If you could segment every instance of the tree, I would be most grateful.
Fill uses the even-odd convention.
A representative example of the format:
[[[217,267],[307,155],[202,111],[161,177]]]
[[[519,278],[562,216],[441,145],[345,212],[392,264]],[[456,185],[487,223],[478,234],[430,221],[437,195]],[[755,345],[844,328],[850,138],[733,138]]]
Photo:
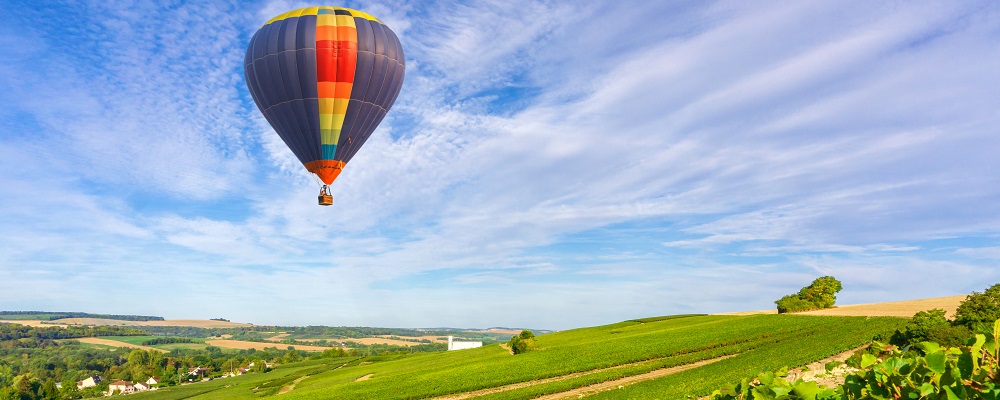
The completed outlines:
[[[965,326],[953,324],[947,320],[943,309],[933,309],[931,310],[917,312],[902,330],[896,332],[891,340],[892,344],[899,346],[916,345],[922,342],[934,342],[946,346],[960,346],[973,334]]]
[[[966,327],[974,332],[986,334],[990,332],[993,322],[1000,318],[1000,284],[995,284],[982,293],[974,292],[968,296],[959,306],[956,312],[956,316],[955,323]]]
[[[6,387],[0,387],[0,400],[20,400],[21,396],[14,387],[9,386]]]
[[[514,354],[522,354],[535,348],[535,334],[529,330],[523,330],[520,334],[512,337],[508,343],[508,345]]]
[[[775,302],[777,306],[779,313],[783,313],[828,308],[832,307],[835,303],[836,299],[836,293],[842,290],[842,286],[841,282],[831,276],[823,276],[815,280],[808,286],[804,287],[797,293],[785,296]]]
[[[39,390],[39,397],[47,399],[59,399],[59,390],[56,386],[54,379],[48,379],[44,383]]]

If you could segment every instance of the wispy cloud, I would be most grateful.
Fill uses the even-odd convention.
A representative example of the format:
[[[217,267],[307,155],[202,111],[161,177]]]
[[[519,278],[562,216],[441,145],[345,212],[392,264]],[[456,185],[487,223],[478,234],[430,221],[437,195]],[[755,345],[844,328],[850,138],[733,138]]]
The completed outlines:
[[[877,5],[865,3],[748,4],[725,2],[687,5],[505,1],[346,4],[378,15],[398,33],[407,51],[406,84],[391,113],[334,185],[335,207],[318,209],[312,202],[317,186],[257,112],[243,86],[242,65],[245,42],[267,18],[305,3],[274,1],[249,4],[224,3],[129,6],[107,2],[2,11],[6,26],[0,28],[0,166],[9,173],[0,174],[0,299],[6,304],[58,308],[65,296],[52,295],[43,303],[23,300],[28,290],[48,289],[91,300],[80,304],[102,312],[175,313],[162,303],[174,293],[237,299],[242,306],[220,304],[205,312],[260,322],[393,325],[525,325],[560,328],[656,314],[771,307],[773,298],[802,286],[817,274],[833,274],[846,283],[845,298],[860,301],[897,299],[918,291],[929,296],[981,289],[983,279],[997,279],[990,266],[998,229],[1000,106],[994,88],[1000,87],[996,6],[990,3]],[[102,271],[121,277],[139,271],[167,277],[146,301],[119,302],[130,294],[95,296],[92,289],[58,279]],[[309,315],[336,307],[330,321],[310,321]],[[504,313],[505,307],[536,310],[532,315]],[[310,304],[289,314],[289,304]]]

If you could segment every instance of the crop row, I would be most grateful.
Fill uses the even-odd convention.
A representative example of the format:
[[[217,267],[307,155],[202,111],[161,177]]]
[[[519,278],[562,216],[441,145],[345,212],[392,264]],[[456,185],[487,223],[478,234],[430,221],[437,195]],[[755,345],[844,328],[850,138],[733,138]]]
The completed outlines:
[[[724,385],[752,376],[761,371],[776,370],[784,366],[796,367],[858,347],[875,338],[884,338],[905,323],[904,319],[895,318],[831,317],[833,324],[828,323],[815,327],[802,335],[771,343],[722,361],[661,378],[637,384],[591,397],[595,399],[612,399],[686,398],[690,396],[703,396]],[[812,318],[801,316],[788,316],[794,318]]]

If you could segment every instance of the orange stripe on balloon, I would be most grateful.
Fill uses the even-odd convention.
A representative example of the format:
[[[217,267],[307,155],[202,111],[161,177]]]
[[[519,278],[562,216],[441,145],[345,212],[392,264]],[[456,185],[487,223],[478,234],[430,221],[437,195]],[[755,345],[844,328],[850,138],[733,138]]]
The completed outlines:
[[[318,82],[317,85],[319,98],[350,98],[350,94],[354,83],[346,82]]]
[[[326,185],[330,185],[338,177],[345,165],[345,162],[334,160],[314,160],[316,161],[311,161],[304,164],[308,171],[317,175]]]
[[[316,39],[317,43],[321,41],[334,41],[338,40],[338,33],[337,26],[324,26],[316,25]]]

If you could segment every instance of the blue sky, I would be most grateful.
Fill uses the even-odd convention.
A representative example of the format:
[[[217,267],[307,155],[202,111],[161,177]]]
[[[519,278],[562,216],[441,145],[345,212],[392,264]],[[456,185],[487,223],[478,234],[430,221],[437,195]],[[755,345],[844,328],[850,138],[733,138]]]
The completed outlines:
[[[828,274],[844,282],[841,304],[966,294],[1000,281],[1000,7],[992,1],[874,3],[869,1],[780,2],[452,1],[336,3],[375,14],[397,32],[406,53],[406,82],[394,108],[333,186],[334,207],[316,206],[317,185],[256,110],[243,82],[241,62],[249,37],[271,16],[310,4],[288,1],[187,3],[98,1],[0,6],[0,251],[0,309],[57,310],[227,319],[263,324],[572,328],[656,315],[772,308],[774,300]]]

